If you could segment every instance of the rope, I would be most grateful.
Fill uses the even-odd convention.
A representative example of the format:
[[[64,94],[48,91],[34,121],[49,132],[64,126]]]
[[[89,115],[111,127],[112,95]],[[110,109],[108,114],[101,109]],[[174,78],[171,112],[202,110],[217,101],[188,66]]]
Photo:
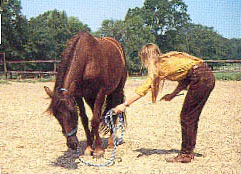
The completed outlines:
[[[124,119],[123,114],[120,114],[118,115],[120,124],[118,125],[120,126],[115,127],[114,123],[113,118],[114,113],[112,109],[108,111],[104,117],[104,119],[105,123],[110,130],[112,130],[113,134],[112,133],[114,140],[114,147],[111,158],[105,163],[103,164],[94,164],[90,162],[88,162],[79,157],[80,163],[81,161],[84,165],[98,167],[106,167],[110,165],[114,164],[116,157],[117,146],[122,143],[124,134]],[[117,140],[116,133],[117,129],[121,129],[121,136],[119,140]]]
[[[124,134],[124,118],[123,114],[118,114],[120,125],[116,127],[115,127],[113,119],[113,115],[115,115],[112,109],[108,111],[104,117],[104,121],[107,126],[113,133],[112,133],[114,140],[114,147],[111,158],[105,163],[103,164],[94,164],[86,161],[79,157],[80,162],[88,166],[100,167],[104,167],[108,166],[112,164],[114,164],[114,162],[116,158],[116,154],[117,146],[122,143]],[[74,97],[75,106],[76,110],[78,116],[80,116],[80,109]],[[116,132],[117,129],[121,129],[121,136],[118,142],[117,138],[115,134],[117,133]],[[77,127],[69,133],[66,134],[66,136],[71,136],[75,133],[77,132]],[[68,90],[64,88],[60,88],[60,91],[68,91]]]

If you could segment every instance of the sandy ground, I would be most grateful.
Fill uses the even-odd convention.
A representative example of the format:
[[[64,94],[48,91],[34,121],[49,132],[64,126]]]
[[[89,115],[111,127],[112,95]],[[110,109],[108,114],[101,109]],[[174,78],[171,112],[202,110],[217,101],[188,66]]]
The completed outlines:
[[[149,103],[151,98],[149,94],[132,105],[127,111],[128,126],[126,129],[124,137],[124,143],[117,148],[117,160],[113,166],[100,168],[84,166],[78,159],[78,154],[68,149],[65,144],[65,137],[62,135],[60,126],[55,118],[44,113],[50,102],[42,87],[46,85],[53,88],[54,83],[22,83],[10,82],[7,84],[0,84],[0,164],[1,174],[80,174],[84,173],[93,174],[99,173],[110,174],[186,174],[194,173],[199,174],[241,174],[241,82],[229,81],[217,81],[215,88],[208,101],[201,115],[199,125],[197,143],[195,151],[195,158],[193,162],[188,164],[172,164],[165,162],[165,158],[174,156],[180,151],[181,135],[179,120],[179,115],[183,101],[185,96],[178,96],[170,102],[159,102],[154,105]],[[125,89],[126,97],[130,96],[137,85],[141,84],[143,80],[128,79]],[[172,82],[167,82],[159,98],[164,94],[172,91],[177,84]],[[81,145],[85,146],[85,135],[81,124],[78,130],[78,136]],[[90,157],[80,156],[84,159],[96,163],[102,163],[105,159],[93,159]],[[111,152],[106,152],[105,158],[109,156]]]

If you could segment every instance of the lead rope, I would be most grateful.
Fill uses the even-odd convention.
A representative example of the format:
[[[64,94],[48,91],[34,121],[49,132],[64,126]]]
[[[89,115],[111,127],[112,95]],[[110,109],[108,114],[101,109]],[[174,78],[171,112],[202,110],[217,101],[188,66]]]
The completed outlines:
[[[113,118],[114,113],[112,109],[108,111],[104,117],[104,121],[107,126],[113,133],[112,133],[114,140],[114,146],[111,158],[105,163],[103,164],[94,164],[90,162],[88,162],[81,158],[80,157],[78,158],[84,165],[98,167],[104,167],[108,166],[112,164],[114,164],[116,157],[117,146],[122,143],[124,134],[124,118],[123,114],[118,114],[119,120],[119,126],[115,127],[114,123]],[[121,129],[121,136],[119,140],[117,140],[116,134],[116,130],[119,129]],[[79,107],[76,102],[76,109],[78,116],[80,112],[80,111]]]

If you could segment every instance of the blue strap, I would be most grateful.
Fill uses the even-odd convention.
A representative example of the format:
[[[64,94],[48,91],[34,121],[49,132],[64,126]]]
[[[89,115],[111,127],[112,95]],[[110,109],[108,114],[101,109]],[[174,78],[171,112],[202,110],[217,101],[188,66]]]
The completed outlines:
[[[60,88],[60,91],[67,91],[65,92],[69,91],[65,88]]]
[[[77,126],[76,128],[71,131],[70,133],[66,133],[65,136],[68,137],[72,136],[77,132],[78,128]]]

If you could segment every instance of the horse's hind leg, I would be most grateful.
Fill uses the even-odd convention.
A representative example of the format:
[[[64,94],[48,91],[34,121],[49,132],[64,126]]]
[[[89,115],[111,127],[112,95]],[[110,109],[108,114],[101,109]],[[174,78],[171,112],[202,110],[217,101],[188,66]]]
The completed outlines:
[[[120,82],[120,83],[113,93],[108,96],[106,100],[107,105],[106,106],[104,113],[104,115],[111,109],[124,102],[124,90],[123,90],[126,79],[126,76],[124,76]],[[110,136],[108,140],[108,148],[110,148],[110,149],[114,147],[114,141],[113,132],[114,131],[110,130]],[[117,117],[114,117],[113,119],[114,123],[116,123]]]
[[[120,104],[124,102],[124,95],[123,88],[122,90],[118,90],[113,93],[107,97],[107,104],[104,114],[105,114],[111,109]],[[110,149],[114,147],[114,141],[113,132],[114,131],[110,130],[110,136],[108,140],[108,148],[110,148]],[[114,116],[113,119],[114,124],[116,124],[117,118],[117,116]]]
[[[93,151],[92,147],[93,141],[92,137],[91,139],[90,130],[88,124],[88,117],[87,117],[83,101],[81,97],[79,97],[78,99],[77,97],[77,102],[80,110],[80,114],[82,125],[83,125],[87,140],[87,146],[84,152],[85,155],[91,155]]]

